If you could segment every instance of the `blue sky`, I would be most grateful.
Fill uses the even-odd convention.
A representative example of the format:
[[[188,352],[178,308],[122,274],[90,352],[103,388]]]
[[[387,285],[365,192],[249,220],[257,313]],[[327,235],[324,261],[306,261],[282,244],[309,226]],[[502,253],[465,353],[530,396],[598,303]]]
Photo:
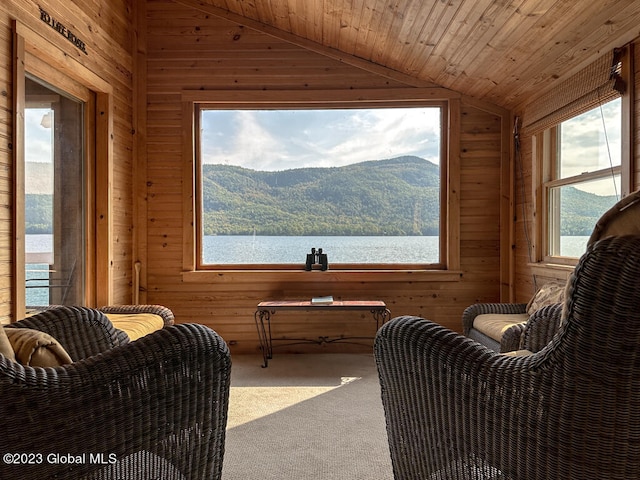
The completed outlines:
[[[236,111],[212,110],[204,111],[202,117],[203,163],[238,165],[251,169],[276,171],[294,168],[340,166],[364,161],[385,159],[405,155],[415,155],[439,164],[440,112],[437,108],[387,108],[383,109],[289,110],[250,110]]]

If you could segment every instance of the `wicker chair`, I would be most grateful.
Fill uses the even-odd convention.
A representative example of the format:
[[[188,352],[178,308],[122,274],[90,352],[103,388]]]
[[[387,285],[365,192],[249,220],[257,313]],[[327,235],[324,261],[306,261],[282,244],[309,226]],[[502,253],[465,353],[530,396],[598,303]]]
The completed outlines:
[[[502,353],[520,349],[536,352],[543,348],[554,336],[560,323],[562,311],[562,304],[547,306],[531,315],[524,323],[515,318],[512,322],[512,326],[504,331],[499,341],[486,335],[474,328],[474,321],[476,316],[487,313],[505,315],[524,314],[526,310],[526,304],[497,303],[473,304],[463,311],[462,321],[464,334],[497,351]],[[619,201],[599,218],[586,246],[589,246],[597,241],[610,236],[633,235],[640,235],[640,189],[630,194]]]
[[[552,341],[538,353],[523,357],[501,355],[474,341],[427,320],[414,317],[399,317],[385,324],[376,335],[375,350],[395,479],[474,479],[529,480],[640,479],[640,281],[640,236],[623,236],[604,239],[590,246],[569,280],[566,299],[566,317]]]
[[[561,304],[555,303],[543,306],[529,315],[527,311],[527,304],[521,303],[478,303],[470,306],[465,309],[462,316],[463,334],[479,342],[497,352],[504,353],[526,348],[535,351],[534,343],[545,346],[555,333],[554,324],[557,325],[561,311]],[[504,330],[494,338],[487,335],[474,326],[477,316],[487,314],[495,317],[504,315]],[[527,348],[523,344],[523,340],[526,335],[529,340]],[[542,287],[547,288],[548,284]]]
[[[587,247],[602,239],[613,236],[630,235],[640,235],[640,189],[630,194],[619,201],[600,217],[587,243]],[[521,343],[519,348],[533,352],[537,352],[549,343],[556,333],[561,322],[563,310],[563,305],[557,304],[545,308],[537,312],[521,328]]]
[[[130,340],[135,340],[153,331],[173,325],[176,321],[172,310],[162,305],[152,304],[124,304],[122,305],[113,305],[103,306],[96,309],[106,314],[106,315],[118,330],[122,330]],[[31,306],[27,307],[27,312],[31,315],[36,313],[58,308],[64,305],[51,305]],[[149,316],[157,318],[150,319]]]
[[[506,352],[519,349],[520,345],[520,340],[528,317],[526,314],[527,303],[478,303],[469,306],[463,312],[462,318],[463,334],[481,343],[498,352]],[[505,330],[499,341],[483,333],[474,327],[474,322],[477,316],[486,314],[502,315],[511,320],[512,326]]]
[[[230,382],[230,355],[225,342],[213,331],[201,325],[183,324],[166,327],[133,342],[116,330],[102,312],[84,307],[60,307],[45,311],[5,327],[38,329],[50,334],[65,348],[73,362],[66,365],[45,368],[24,366],[0,354],[0,422],[3,432],[0,436],[0,450],[5,455],[0,463],[0,478],[79,479],[219,479],[221,475]]]
[[[173,312],[168,308],[162,305],[144,304],[138,305],[115,305],[103,306],[97,309],[108,314],[125,314],[148,313],[154,314],[160,316],[163,320],[165,327],[168,326],[174,325],[175,319]]]

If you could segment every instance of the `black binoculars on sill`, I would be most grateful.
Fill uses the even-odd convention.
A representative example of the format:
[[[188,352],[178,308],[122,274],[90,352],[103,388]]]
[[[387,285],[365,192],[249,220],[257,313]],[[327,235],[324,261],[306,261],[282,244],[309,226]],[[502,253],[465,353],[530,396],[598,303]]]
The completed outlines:
[[[325,271],[328,269],[328,263],[327,254],[322,253],[322,248],[317,249],[312,248],[310,253],[306,255],[306,259],[305,270],[310,272],[313,268],[313,265],[320,264],[320,270]]]

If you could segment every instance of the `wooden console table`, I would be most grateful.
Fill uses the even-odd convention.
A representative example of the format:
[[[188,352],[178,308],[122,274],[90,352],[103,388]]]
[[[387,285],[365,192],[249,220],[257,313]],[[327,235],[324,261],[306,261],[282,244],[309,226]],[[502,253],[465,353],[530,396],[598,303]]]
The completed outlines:
[[[383,301],[357,301],[335,301],[328,303],[313,303],[309,301],[268,301],[260,302],[254,315],[263,357],[263,367],[268,367],[268,360],[273,357],[273,339],[271,333],[271,318],[278,311],[288,311],[301,310],[319,312],[342,310],[347,311],[370,311],[376,323],[376,330],[390,318],[390,312]],[[282,339],[286,340],[294,340],[298,343],[315,343],[320,344],[359,339],[365,339],[365,337],[340,337],[333,339],[326,337],[321,337],[317,340],[307,339]]]

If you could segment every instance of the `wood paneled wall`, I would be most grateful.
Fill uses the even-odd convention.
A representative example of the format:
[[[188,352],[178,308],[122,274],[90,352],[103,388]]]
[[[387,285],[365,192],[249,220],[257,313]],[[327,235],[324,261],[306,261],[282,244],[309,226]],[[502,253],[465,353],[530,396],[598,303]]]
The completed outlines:
[[[531,138],[521,137],[522,154],[509,165],[511,121],[505,111],[461,96],[461,129],[456,146],[460,156],[459,171],[451,172],[459,182],[461,278],[457,281],[414,281],[404,278],[332,281],[330,275],[318,283],[271,279],[267,281],[185,281],[183,274],[183,203],[188,192],[182,182],[184,158],[181,94],[182,90],[277,90],[411,88],[401,75],[385,75],[383,67],[361,69],[363,62],[348,62],[320,54],[322,49],[309,50],[255,30],[168,0],[119,0],[109,1],[11,0],[0,5],[0,206],[0,322],[10,320],[12,291],[13,149],[12,21],[16,20],[46,40],[72,67],[75,61],[113,86],[113,181],[110,186],[113,215],[111,274],[113,303],[132,302],[133,264],[140,260],[142,276],[140,302],[165,304],[175,311],[178,321],[201,322],[218,330],[237,351],[254,351],[258,345],[252,316],[257,302],[267,299],[302,298],[328,293],[338,298],[380,298],[389,304],[393,315],[414,314],[430,318],[459,331],[461,311],[476,301],[507,301],[509,288],[515,284],[515,299],[525,302],[534,291],[534,276],[553,279],[558,273],[531,269],[527,248],[534,213],[531,184]],[[280,319],[275,335],[307,336],[372,333],[365,315],[338,315],[329,319],[303,314]],[[39,6],[61,20],[87,43],[88,55],[80,57],[74,46],[40,20]],[[634,110],[635,159],[640,153],[640,104],[636,95]],[[634,164],[634,188],[640,187],[640,161]],[[512,202],[513,225],[504,207]],[[637,71],[640,61],[640,48],[635,49]]]
[[[133,87],[132,28],[135,24],[133,2],[126,0],[116,0],[105,2],[98,0],[69,1],[47,0],[11,0],[0,5],[0,162],[0,270],[0,320],[5,322],[10,319],[12,291],[12,260],[13,156],[13,89],[12,76],[13,66],[12,41],[14,20],[45,40],[50,48],[48,53],[57,52],[48,59],[52,62],[63,62],[70,72],[79,66],[97,76],[114,88],[111,100],[113,112],[113,182],[111,186],[112,220],[112,258],[109,266],[113,279],[112,302],[123,303],[131,301],[133,238],[133,194],[132,175],[134,136],[132,121],[134,92]],[[40,19],[39,6],[86,43],[87,54],[82,53],[65,38]]]
[[[183,168],[187,159],[183,158],[181,90],[241,90],[410,88],[403,84],[310,51],[240,25],[164,0],[148,1],[137,30],[147,32],[145,45],[147,104],[144,145],[137,161],[146,168],[139,210],[145,211],[147,220],[141,253],[143,286],[141,301],[165,304],[175,312],[178,321],[203,323],[217,330],[235,351],[256,351],[258,344],[253,315],[257,303],[262,300],[289,299],[306,299],[316,295],[330,294],[339,299],[380,299],[387,302],[393,316],[405,314],[419,315],[435,320],[456,330],[461,330],[460,316],[464,308],[475,301],[498,301],[500,297],[501,262],[501,203],[500,180],[508,163],[509,144],[503,138],[510,121],[501,110],[461,99],[461,131],[459,137],[460,171],[450,173],[459,179],[461,278],[457,281],[412,281],[389,276],[390,280],[363,281],[359,278],[333,282],[329,271],[323,281],[302,283],[274,277],[266,281],[261,277],[252,282],[183,280],[183,197],[189,190],[181,182]],[[301,313],[289,314],[278,313],[273,336],[312,337],[322,335],[373,335],[374,331],[367,314],[339,314],[329,317]],[[330,345],[331,351],[349,346]]]

